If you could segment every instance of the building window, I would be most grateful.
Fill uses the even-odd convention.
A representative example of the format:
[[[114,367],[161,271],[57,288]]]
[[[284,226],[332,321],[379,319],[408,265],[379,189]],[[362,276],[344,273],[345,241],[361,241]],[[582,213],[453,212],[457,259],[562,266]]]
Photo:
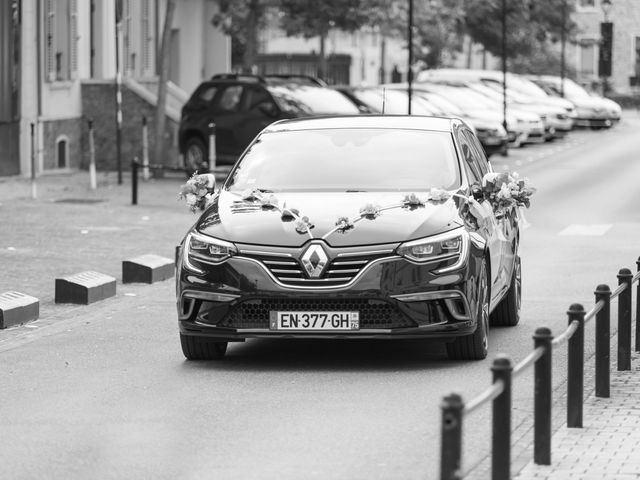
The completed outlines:
[[[634,72],[636,77],[640,77],[640,36],[635,36],[634,41],[634,62],[633,60]]]
[[[57,137],[56,143],[56,163],[57,167],[62,169],[67,168],[68,164],[68,156],[69,148],[68,137],[64,136]]]
[[[77,0],[45,0],[44,16],[45,46],[45,56],[46,78],[49,82],[69,80],[76,77],[78,58],[77,46],[78,40],[77,11]]]
[[[596,75],[597,49],[597,41],[594,39],[581,39],[577,45],[578,51],[578,64],[577,69],[579,74],[585,76],[591,76]]]
[[[596,0],[577,0],[576,10],[579,11],[591,11],[596,9]]]

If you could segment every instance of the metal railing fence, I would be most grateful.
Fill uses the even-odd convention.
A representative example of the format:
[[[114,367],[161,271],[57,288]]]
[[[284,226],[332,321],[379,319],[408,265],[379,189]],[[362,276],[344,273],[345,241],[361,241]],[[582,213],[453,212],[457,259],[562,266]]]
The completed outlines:
[[[493,384],[466,404],[458,393],[453,393],[444,397],[441,406],[441,443],[440,480],[459,480],[463,478],[461,466],[462,450],[463,419],[492,400],[492,429],[491,480],[510,480],[511,452],[512,381],[530,367],[534,366],[534,463],[541,465],[551,465],[552,411],[552,351],[566,342],[568,351],[567,402],[567,427],[572,428],[583,428],[584,358],[584,326],[595,317],[595,396],[606,398],[610,397],[610,305],[612,300],[618,299],[617,371],[631,370],[632,292],[634,282],[638,282],[636,294],[636,317],[635,352],[640,350],[640,256],[636,262],[637,272],[634,276],[628,268],[621,268],[618,273],[618,287],[612,292],[607,284],[598,285],[595,291],[595,305],[587,312],[581,304],[572,304],[567,311],[568,328],[555,338],[548,327],[538,327],[533,335],[534,349],[514,367],[508,356],[500,355],[492,362]]]

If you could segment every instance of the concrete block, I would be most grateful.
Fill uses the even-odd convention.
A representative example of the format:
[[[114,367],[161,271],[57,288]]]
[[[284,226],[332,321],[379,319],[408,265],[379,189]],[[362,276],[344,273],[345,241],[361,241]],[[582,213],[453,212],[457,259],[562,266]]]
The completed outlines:
[[[55,279],[55,303],[90,304],[116,295],[116,279],[108,275],[92,271],[87,271],[76,274]]]
[[[122,262],[122,278],[123,283],[146,283],[151,284],[156,282],[165,280],[174,276],[174,263],[171,259],[151,254],[147,254],[127,260]]]
[[[0,329],[4,329],[11,326],[21,324],[35,320],[39,317],[39,300],[34,297],[14,291],[11,291],[0,294]]]

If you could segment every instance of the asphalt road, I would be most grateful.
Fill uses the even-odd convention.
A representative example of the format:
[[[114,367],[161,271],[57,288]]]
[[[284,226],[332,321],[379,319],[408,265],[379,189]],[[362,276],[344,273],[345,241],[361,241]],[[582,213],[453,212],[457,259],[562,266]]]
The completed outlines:
[[[486,361],[462,363],[448,361],[441,345],[420,341],[359,342],[254,340],[230,346],[226,360],[213,363],[185,362],[180,352],[174,308],[174,285],[170,280],[153,286],[120,286],[118,298],[87,307],[59,310],[58,314],[29,326],[0,332],[0,479],[64,478],[69,479],[154,478],[189,479],[437,479],[439,456],[439,406],[442,396],[455,390],[468,400],[489,386],[491,359],[500,351],[519,361],[531,350],[533,329],[544,324],[558,334],[567,326],[566,308],[576,301],[591,306],[596,284],[617,285],[616,272],[624,266],[634,269],[640,250],[640,144],[637,139],[640,117],[633,113],[612,130],[604,132],[578,132],[561,141],[512,151],[510,157],[492,157],[495,170],[507,168],[529,177],[538,188],[520,241],[524,284],[522,322],[518,327],[491,330],[490,356]],[[484,407],[465,422],[464,466],[469,469],[487,455],[490,438],[490,408]],[[532,384],[527,374],[514,383],[515,424],[526,422],[531,412]],[[554,384],[561,386],[566,374],[564,353],[559,350],[555,358]]]

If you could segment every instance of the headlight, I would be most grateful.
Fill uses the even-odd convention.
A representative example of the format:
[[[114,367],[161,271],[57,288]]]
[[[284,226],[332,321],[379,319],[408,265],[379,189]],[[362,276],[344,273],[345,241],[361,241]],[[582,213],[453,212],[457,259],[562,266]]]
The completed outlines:
[[[216,265],[221,263],[237,253],[237,248],[231,243],[227,242],[204,235],[195,233],[191,233],[187,238],[185,242],[186,247],[185,256],[186,263],[189,268],[193,270],[199,271],[201,270],[191,264],[190,260],[194,260],[199,262]]]
[[[469,247],[469,235],[463,227],[455,230],[434,236],[408,242],[404,243],[397,248],[397,254],[415,263],[450,262],[451,264],[434,272],[437,273],[442,273],[454,270],[463,266],[467,259]]]

